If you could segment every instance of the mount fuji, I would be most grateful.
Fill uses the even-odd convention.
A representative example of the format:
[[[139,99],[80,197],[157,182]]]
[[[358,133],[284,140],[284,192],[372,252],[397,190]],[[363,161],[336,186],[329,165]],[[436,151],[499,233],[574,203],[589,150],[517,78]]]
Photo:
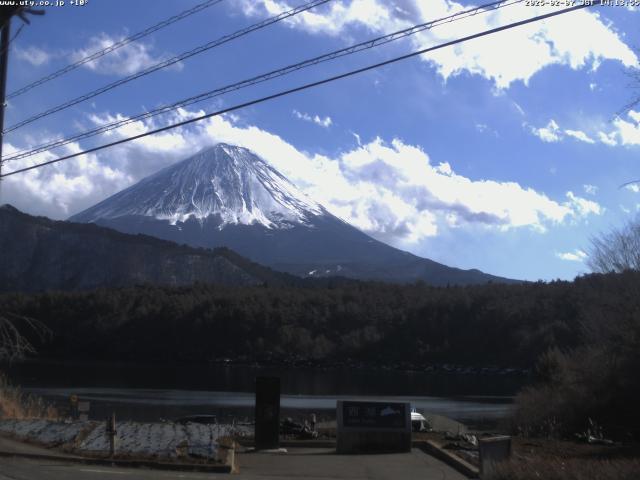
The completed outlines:
[[[436,285],[485,283],[489,281],[510,281],[475,270],[457,269],[399,250],[374,239],[333,215],[321,205],[310,199],[275,169],[248,149],[226,144],[217,144],[148,177],[86,210],[71,217],[69,221],[93,223],[127,233],[141,233],[192,246],[210,248],[225,246],[254,261],[295,275],[316,277],[337,275],[351,278],[403,282],[423,281]]]

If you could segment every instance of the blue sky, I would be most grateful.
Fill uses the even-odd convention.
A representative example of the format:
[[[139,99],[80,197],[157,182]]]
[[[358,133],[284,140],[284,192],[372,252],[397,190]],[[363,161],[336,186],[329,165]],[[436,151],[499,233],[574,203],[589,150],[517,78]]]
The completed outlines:
[[[638,57],[633,47],[640,44],[639,10],[625,7],[595,7],[465,43],[354,77],[112,149],[5,179],[1,185],[0,200],[30,213],[64,219],[152,173],[219,141],[239,144],[255,151],[332,212],[387,243],[451,266],[480,269],[493,274],[533,280],[568,279],[588,271],[584,261],[591,236],[634,217],[640,208],[640,188],[617,188],[623,183],[640,177],[640,108],[620,113],[633,97],[631,74],[638,73]],[[5,155],[60,136],[67,135],[345,46],[468,8],[475,4],[442,0],[332,0],[328,4],[187,60],[10,133],[5,140]],[[9,101],[5,122],[7,126],[153,64],[300,4],[279,0],[227,0]],[[91,0],[83,7],[53,7],[24,28],[12,46],[8,92],[14,90],[70,62],[200,2],[188,0]],[[134,123],[107,135],[5,165],[7,171],[75,151],[382,60],[428,46],[549,11],[517,4],[450,24],[393,43],[198,104],[152,121]]]

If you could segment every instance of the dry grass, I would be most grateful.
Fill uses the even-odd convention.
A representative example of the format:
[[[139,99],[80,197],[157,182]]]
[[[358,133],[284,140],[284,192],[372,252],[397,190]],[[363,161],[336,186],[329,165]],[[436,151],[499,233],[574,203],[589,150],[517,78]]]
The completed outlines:
[[[4,374],[0,373],[0,419],[26,419],[33,418],[58,419],[58,413],[54,407],[44,402],[42,398],[22,392],[20,388],[12,385]]]
[[[636,459],[614,459],[610,460],[584,459],[519,458],[497,466],[496,471],[489,479],[494,480],[637,480],[640,476],[640,461]]]

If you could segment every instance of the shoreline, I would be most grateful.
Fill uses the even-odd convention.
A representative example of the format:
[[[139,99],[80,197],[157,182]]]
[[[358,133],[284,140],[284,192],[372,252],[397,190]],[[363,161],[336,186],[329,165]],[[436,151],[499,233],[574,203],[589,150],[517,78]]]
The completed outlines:
[[[114,412],[118,419],[137,421],[173,421],[189,415],[214,415],[218,422],[249,421],[253,418],[255,397],[252,392],[227,392],[170,390],[79,388],[25,388],[24,393],[36,395],[61,412],[69,410],[69,396],[74,395],[81,401],[90,403],[89,419],[104,419]],[[282,394],[281,399],[281,418],[290,417],[297,419],[309,419],[312,414],[316,414],[319,420],[335,420],[336,401],[347,399],[359,399],[367,401],[394,401],[407,402],[419,411],[443,415],[464,423],[476,425],[496,425],[509,416],[512,410],[511,398],[477,400],[473,398],[457,399],[442,397],[359,395],[330,396],[292,395]]]
[[[279,359],[255,361],[244,358],[222,358],[198,362],[180,361],[182,360],[161,362],[133,360],[134,361],[120,360],[87,359],[79,358],[75,359],[43,358],[26,358],[18,364],[28,365],[69,366],[122,367],[147,368],[180,367],[188,368],[193,367],[203,368],[216,367],[238,367],[258,369],[291,369],[303,371],[326,372],[338,371],[346,368],[366,373],[389,372],[425,374],[503,376],[525,377],[530,376],[532,372],[531,368],[509,366],[487,365],[471,365],[463,363],[447,362],[424,364],[413,364],[406,362],[395,364],[384,364],[352,361],[334,362],[315,361],[306,359]],[[0,364],[0,369],[7,369],[13,364]]]

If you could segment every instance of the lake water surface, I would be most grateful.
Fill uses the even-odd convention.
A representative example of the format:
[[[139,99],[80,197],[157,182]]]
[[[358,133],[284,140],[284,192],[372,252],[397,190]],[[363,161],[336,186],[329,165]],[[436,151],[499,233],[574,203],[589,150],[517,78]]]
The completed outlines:
[[[68,403],[69,396],[75,394],[82,400],[91,402],[90,417],[104,419],[112,410],[122,419],[153,421],[163,418],[171,419],[190,414],[214,414],[220,417],[252,417],[255,377],[263,375],[281,377],[282,405],[284,415],[313,411],[330,417],[338,399],[354,399],[407,401],[420,411],[447,416],[460,421],[495,421],[510,413],[513,396],[527,379],[514,375],[451,374],[349,369],[290,369],[233,365],[225,366],[168,366],[112,364],[81,364],[36,362],[10,366],[7,370],[13,382],[21,385],[25,391],[36,393],[64,409]]]

